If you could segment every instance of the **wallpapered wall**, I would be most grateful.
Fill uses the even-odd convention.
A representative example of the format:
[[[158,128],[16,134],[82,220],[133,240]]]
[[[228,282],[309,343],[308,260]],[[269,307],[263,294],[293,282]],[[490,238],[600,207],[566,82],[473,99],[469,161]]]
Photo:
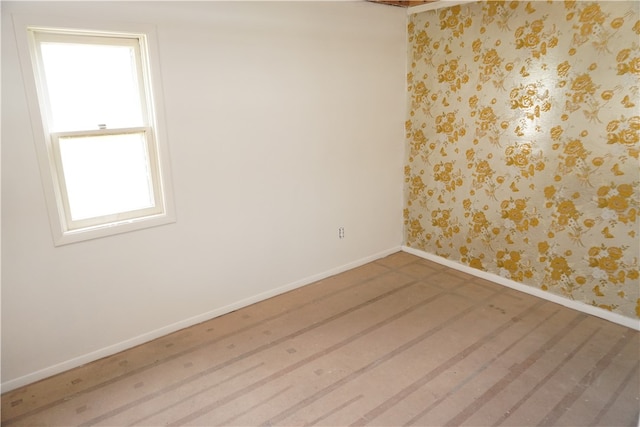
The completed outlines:
[[[405,245],[629,317],[640,317],[638,257],[640,252],[638,221],[639,214],[640,52],[640,2],[513,2],[499,1],[471,3],[412,15],[409,22],[407,157],[405,168]]]

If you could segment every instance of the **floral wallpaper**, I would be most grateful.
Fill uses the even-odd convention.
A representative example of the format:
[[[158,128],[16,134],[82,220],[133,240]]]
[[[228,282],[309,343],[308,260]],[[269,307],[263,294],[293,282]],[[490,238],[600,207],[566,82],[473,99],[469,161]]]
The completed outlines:
[[[408,26],[408,118],[406,122],[407,156],[405,167],[405,245],[632,318],[640,317],[639,243],[640,181],[640,3],[634,1],[594,2],[572,1],[490,1],[465,4],[411,15]]]

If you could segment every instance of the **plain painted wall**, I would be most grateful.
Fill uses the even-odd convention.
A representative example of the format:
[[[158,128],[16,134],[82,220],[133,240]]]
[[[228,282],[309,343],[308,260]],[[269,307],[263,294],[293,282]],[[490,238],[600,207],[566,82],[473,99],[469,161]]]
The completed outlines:
[[[2,379],[4,391],[191,324],[397,250],[402,242],[402,174],[405,103],[406,11],[365,2],[146,2],[124,3],[71,2],[67,3],[2,2]],[[13,14],[45,14],[139,22],[157,25],[167,132],[177,215],[177,223],[59,247],[53,246],[12,22]],[[346,239],[337,239],[340,226],[346,227]]]

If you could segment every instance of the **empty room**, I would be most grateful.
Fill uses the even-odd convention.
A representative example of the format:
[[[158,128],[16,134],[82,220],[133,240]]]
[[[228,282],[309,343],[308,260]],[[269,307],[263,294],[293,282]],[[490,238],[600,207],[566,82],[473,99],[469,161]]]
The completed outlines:
[[[3,426],[304,426],[637,426],[640,420],[640,2],[630,1],[155,1],[1,1],[1,418]]]

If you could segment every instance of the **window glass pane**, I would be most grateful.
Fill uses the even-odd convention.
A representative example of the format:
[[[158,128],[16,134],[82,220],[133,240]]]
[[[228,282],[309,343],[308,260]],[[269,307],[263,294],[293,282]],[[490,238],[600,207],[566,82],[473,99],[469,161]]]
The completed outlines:
[[[44,71],[52,116],[52,131],[68,131],[98,129],[98,124],[105,124],[107,128],[116,128],[144,126],[135,60],[136,54],[135,50],[129,46],[43,42],[41,48]]]
[[[59,146],[72,220],[78,220],[148,208],[154,206],[154,200],[149,161],[146,146],[145,136],[143,132],[127,134],[73,137],[59,137]]]

